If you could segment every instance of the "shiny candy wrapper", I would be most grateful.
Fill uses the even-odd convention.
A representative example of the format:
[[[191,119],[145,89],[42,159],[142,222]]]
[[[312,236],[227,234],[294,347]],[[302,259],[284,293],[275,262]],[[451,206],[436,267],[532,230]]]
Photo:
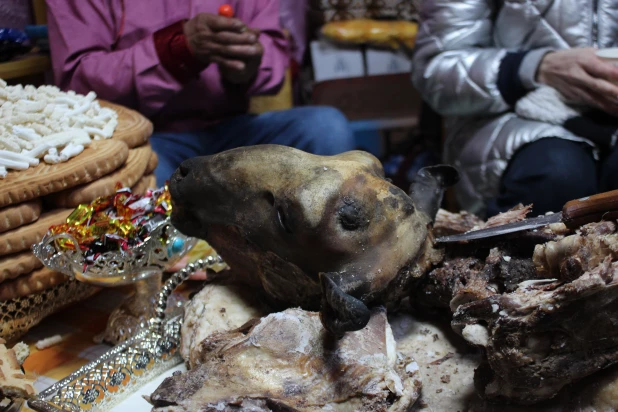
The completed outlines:
[[[130,189],[117,185],[115,195],[99,198],[88,204],[83,204],[77,207],[67,218],[65,223],[50,227],[49,235],[69,234],[76,240],[77,244],[68,238],[60,238],[56,240],[56,247],[60,250],[75,250],[79,248],[85,255],[85,265],[91,264],[103,253],[114,251],[125,251],[132,247],[140,245],[148,239],[152,231],[171,214],[171,203],[169,191],[167,187],[155,190],[150,190],[142,197],[133,194]]]

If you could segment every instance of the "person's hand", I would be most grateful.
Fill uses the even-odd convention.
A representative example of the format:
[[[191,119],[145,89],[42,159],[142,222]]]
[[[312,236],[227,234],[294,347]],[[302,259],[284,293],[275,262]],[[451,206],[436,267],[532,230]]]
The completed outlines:
[[[256,41],[255,48],[252,53],[247,54],[243,59],[244,67],[240,68],[220,67],[221,75],[229,82],[235,84],[243,84],[251,82],[257,74],[261,64],[264,51],[263,46],[259,41]],[[255,29],[248,29],[249,32],[254,33],[256,39],[259,38],[260,31]]]
[[[600,109],[612,115],[618,115],[618,68],[596,56],[596,50],[592,48],[576,48],[551,52],[546,55],[541,62],[537,74],[537,81],[552,87],[560,92],[569,102],[588,106]]]
[[[205,64],[216,63],[225,77],[230,82],[238,83],[251,80],[255,75],[261,63],[263,48],[258,40],[259,32],[247,29],[243,22],[237,19],[206,13],[201,13],[185,23],[184,32],[190,48],[198,60]]]

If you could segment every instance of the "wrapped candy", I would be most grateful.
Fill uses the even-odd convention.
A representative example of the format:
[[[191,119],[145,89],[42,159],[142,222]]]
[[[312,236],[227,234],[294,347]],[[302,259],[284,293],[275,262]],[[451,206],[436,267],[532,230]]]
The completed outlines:
[[[156,190],[148,190],[143,197],[133,194],[130,189],[117,185],[115,194],[108,197],[101,197],[88,204],[79,205],[67,218],[65,223],[50,227],[49,235],[68,234],[74,238],[77,244],[68,238],[60,238],[56,240],[56,246],[59,251],[80,249],[85,257],[84,271],[89,265],[93,265],[101,254],[111,252],[121,252],[140,245],[148,239],[153,230],[171,214],[171,198],[167,186]]]

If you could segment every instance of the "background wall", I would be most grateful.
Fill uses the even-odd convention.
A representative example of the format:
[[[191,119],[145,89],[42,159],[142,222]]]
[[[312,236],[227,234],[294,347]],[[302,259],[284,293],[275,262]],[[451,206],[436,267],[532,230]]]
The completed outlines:
[[[12,28],[23,29],[25,25],[31,23],[31,11],[30,6],[31,2],[27,0],[0,0],[0,28]]]

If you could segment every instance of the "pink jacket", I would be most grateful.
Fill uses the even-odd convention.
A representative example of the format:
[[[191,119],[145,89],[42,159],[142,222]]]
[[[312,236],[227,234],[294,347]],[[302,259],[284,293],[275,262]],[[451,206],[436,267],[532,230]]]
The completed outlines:
[[[289,59],[287,45],[279,23],[279,0],[48,0],[48,24],[53,67],[57,85],[66,91],[70,89],[84,94],[93,89],[100,98],[134,108],[153,120],[157,131],[183,131],[196,130],[223,119],[246,112],[250,95],[275,93],[282,83]],[[235,11],[235,16],[251,27],[261,30],[260,40],[264,47],[263,61],[255,82],[242,90],[231,90],[222,83],[218,67],[212,63],[194,79],[184,82],[179,81],[167,71],[159,58],[153,35],[158,31],[202,12],[216,13],[221,4],[231,4]]]

